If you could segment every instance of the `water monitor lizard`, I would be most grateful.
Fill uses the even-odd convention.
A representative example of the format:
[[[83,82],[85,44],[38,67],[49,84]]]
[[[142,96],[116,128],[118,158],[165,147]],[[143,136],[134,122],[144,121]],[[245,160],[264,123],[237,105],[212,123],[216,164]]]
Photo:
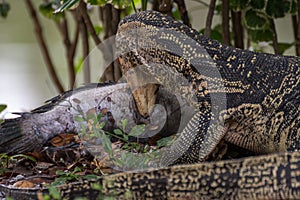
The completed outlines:
[[[186,97],[187,101],[196,104],[196,113],[179,136],[174,144],[166,154],[162,164],[166,165],[182,163],[194,163],[205,159],[220,141],[222,139],[258,153],[264,153],[294,151],[299,151],[300,145],[300,57],[286,56],[252,52],[228,46],[206,37],[178,21],[174,20],[170,17],[154,11],[146,11],[137,13],[123,19],[120,23],[116,40],[123,72],[128,77],[128,81],[131,86],[139,111],[143,116],[147,116],[151,111],[155,89],[161,84],[170,88],[176,93]],[[140,87],[139,83],[141,74],[143,78],[149,73],[155,80]],[[181,76],[188,82],[177,81],[175,79]],[[196,101],[191,100],[194,94]],[[218,104],[213,104],[216,100]]]
[[[289,151],[299,150],[299,114],[299,76],[298,57],[287,57],[253,53],[228,47],[199,35],[196,31],[188,28],[180,23],[158,13],[149,11],[130,16],[121,23],[120,30],[133,27],[146,26],[157,36],[157,27],[169,28],[178,31],[191,38],[204,48],[213,59],[223,79],[220,85],[216,84],[215,91],[225,93],[227,98],[227,108],[222,116],[225,123],[225,131],[221,134],[217,134],[213,141],[206,141],[204,135],[211,132],[206,131],[209,127],[207,122],[213,118],[210,107],[209,92],[214,92],[202,81],[211,77],[200,76],[189,63],[189,60],[181,60],[175,55],[155,49],[140,50],[122,57],[121,61],[126,72],[133,62],[149,61],[159,55],[156,59],[172,66],[178,67],[177,61],[181,61],[180,69],[191,83],[192,88],[196,89],[197,100],[203,100],[197,114],[185,131],[187,135],[192,134],[197,135],[197,140],[185,155],[176,161],[176,163],[187,163],[202,160],[223,136],[229,141],[258,152]],[[95,182],[102,184],[102,192],[106,194],[113,193],[125,198],[131,197],[142,198],[207,198],[271,198],[299,198],[299,152],[291,152],[244,158],[239,160],[211,162],[189,165],[181,165],[143,172],[123,173],[101,178]],[[80,193],[91,198],[95,198],[95,191],[91,185],[94,181],[84,182],[61,185],[62,193],[69,197]],[[143,101],[147,103],[154,101],[136,95],[139,91],[134,93],[141,113],[148,116],[151,105],[143,105]],[[205,148],[202,155],[198,157],[200,144],[206,142],[212,146]],[[157,90],[153,89],[147,91],[145,97],[149,97]],[[171,42],[181,41],[180,37],[170,41],[167,36],[165,40]],[[197,56],[197,49],[190,49],[187,53],[192,52]],[[7,191],[8,186],[1,186],[1,191]],[[199,131],[194,132],[196,126],[200,127]],[[26,190],[24,194],[29,194],[32,190]],[[165,164],[173,164],[174,159],[170,161]],[[191,55],[191,59],[198,60]],[[143,99],[142,103],[137,101]],[[226,90],[217,90],[221,88]]]

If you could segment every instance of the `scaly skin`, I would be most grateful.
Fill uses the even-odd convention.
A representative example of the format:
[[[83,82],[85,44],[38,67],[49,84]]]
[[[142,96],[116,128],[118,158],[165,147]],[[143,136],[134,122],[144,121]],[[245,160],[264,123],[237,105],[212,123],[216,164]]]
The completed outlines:
[[[129,172],[116,174],[102,177],[96,180],[84,180],[58,186],[62,198],[71,199],[78,197],[84,197],[91,200],[96,199],[102,199],[106,196],[110,196],[114,199],[300,199],[300,152],[293,152],[291,153],[282,153],[231,160],[214,162],[206,162],[198,164],[173,166],[160,169],[150,170],[143,172]],[[29,189],[15,188],[0,184],[0,198],[3,193],[16,199],[35,199],[43,194],[48,193],[48,189]],[[100,185],[100,190],[93,187],[96,184]]]
[[[146,87],[138,89],[134,77],[138,77],[133,70],[142,65],[144,73],[155,77],[158,84],[173,88],[175,93],[186,97],[187,101],[196,106],[197,111],[168,153],[164,165],[183,163],[194,163],[205,159],[214,149],[221,139],[258,153],[263,153],[295,151],[300,149],[300,77],[300,57],[275,55],[252,52],[227,46],[203,36],[196,31],[169,17],[154,11],[146,11],[134,14],[122,20],[119,26],[117,37],[117,41],[123,72],[129,77],[128,81],[135,90],[135,100],[141,114],[146,116],[150,113],[151,101],[146,97],[152,97]],[[183,84],[175,79],[181,75],[188,83]],[[196,101],[191,100],[194,94]],[[161,65],[166,66],[165,68],[159,67]]]

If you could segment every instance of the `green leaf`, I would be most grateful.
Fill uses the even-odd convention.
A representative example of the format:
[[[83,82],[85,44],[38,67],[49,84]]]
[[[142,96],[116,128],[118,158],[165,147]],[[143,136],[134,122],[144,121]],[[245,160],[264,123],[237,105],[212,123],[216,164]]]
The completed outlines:
[[[10,5],[7,3],[3,1],[3,3],[0,3],[0,13],[1,17],[6,18],[10,9]]]
[[[57,21],[62,18],[64,14],[63,13],[59,13],[55,14],[54,11],[54,7],[58,6],[57,5],[56,2],[47,2],[49,3],[44,3],[40,4],[39,9],[40,12],[46,17],[50,19],[52,19],[56,21]]]
[[[285,16],[285,14],[289,12],[291,8],[291,2],[287,0],[268,0],[267,3],[266,9],[266,13],[270,16],[276,18],[280,18]]]
[[[77,122],[84,122],[85,121],[84,118],[83,118],[80,116],[74,116],[74,120]]]
[[[157,148],[163,147],[171,145],[173,136],[168,136],[170,137],[163,138],[157,141]]]
[[[251,0],[250,3],[251,6],[255,9],[263,9],[265,6],[265,1],[263,0]]]
[[[84,59],[81,57],[76,60],[75,68],[74,66],[75,73],[76,75],[82,70],[83,66]]]
[[[292,14],[296,14],[298,9],[297,6],[297,2],[298,1],[294,0],[292,2],[290,13]]]
[[[10,157],[12,159],[21,158],[25,158],[30,160],[34,162],[36,162],[36,159],[34,157],[22,154],[17,154]]]
[[[102,113],[99,113],[97,116],[97,122],[98,120],[99,122],[102,117]]]
[[[109,138],[106,134],[102,133],[102,137],[101,137],[103,145],[104,150],[110,155],[113,155],[112,146],[112,144]]]
[[[268,23],[268,19],[262,13],[255,11],[252,9],[251,9],[247,11],[245,15],[245,21],[246,25],[248,28],[253,30],[264,29]]]
[[[88,4],[89,3],[92,5],[104,6],[107,2],[108,4],[108,0],[88,0]]]
[[[176,6],[176,9],[172,11],[172,12],[174,19],[179,20],[181,20],[181,16],[178,8]]]
[[[122,136],[123,134],[123,132],[119,129],[114,129],[113,132],[117,135]]]
[[[103,188],[101,184],[97,183],[92,183],[91,186],[92,189],[100,191],[101,189],[102,191],[102,187]]]
[[[119,9],[123,9],[127,8],[131,6],[131,0],[111,0],[111,4],[116,8]]]
[[[265,30],[249,30],[248,33],[250,37],[253,42],[259,42],[266,41],[264,42],[271,41],[273,40],[273,32],[271,30],[267,29]]]
[[[53,199],[60,199],[61,197],[60,192],[55,186],[51,186],[48,188],[49,192],[49,193]]]
[[[142,125],[137,125],[133,127],[130,131],[128,135],[133,136],[135,137],[140,135],[144,132],[145,128],[145,124],[140,124]]]
[[[124,134],[123,137],[125,141],[128,141],[129,139],[128,135]]]
[[[0,104],[0,113],[7,108],[7,105],[3,104]]]
[[[291,48],[294,44],[295,43],[278,43],[278,46],[279,54],[283,54],[287,49]]]
[[[88,180],[97,179],[100,177],[94,174],[88,174],[83,176],[82,177],[82,178]]]
[[[128,120],[127,119],[125,119],[121,120],[122,131],[123,130],[124,132],[127,126],[128,122]]]
[[[67,180],[65,179],[67,178],[57,178],[53,183],[52,181],[51,186],[55,186],[56,188],[56,186],[65,184]]]
[[[80,172],[83,170],[79,167],[77,166],[76,166],[73,171],[73,173]]]
[[[104,28],[101,26],[94,26],[94,29],[97,35],[98,35],[104,31]]]
[[[105,125],[105,122],[104,121],[99,124],[99,129],[103,129]]]
[[[62,12],[67,9],[71,8],[73,6],[80,1],[78,0],[66,0],[61,6],[54,11],[54,13],[57,13]]]
[[[143,11],[147,10],[147,4],[148,0],[141,0],[142,4],[142,9]]]
[[[216,25],[212,30],[211,28],[211,33],[209,37],[212,39],[216,40],[220,42],[222,42],[222,28],[220,24]],[[199,32],[203,34],[204,34],[205,29],[201,29]]]
[[[66,172],[59,170],[57,170],[56,173],[56,175],[65,175],[66,173]]]
[[[230,8],[234,10],[241,10],[247,7],[249,3],[249,0],[231,0],[229,1],[230,5]]]

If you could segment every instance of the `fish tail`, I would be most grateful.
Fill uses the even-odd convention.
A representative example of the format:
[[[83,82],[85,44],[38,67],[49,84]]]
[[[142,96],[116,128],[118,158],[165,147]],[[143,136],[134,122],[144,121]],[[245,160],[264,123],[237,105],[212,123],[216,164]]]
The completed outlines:
[[[20,117],[12,119],[5,119],[0,125],[0,153],[14,154],[15,153],[21,153],[32,150],[33,149],[33,145],[29,137],[28,139],[28,135],[24,134],[23,128],[24,117]]]

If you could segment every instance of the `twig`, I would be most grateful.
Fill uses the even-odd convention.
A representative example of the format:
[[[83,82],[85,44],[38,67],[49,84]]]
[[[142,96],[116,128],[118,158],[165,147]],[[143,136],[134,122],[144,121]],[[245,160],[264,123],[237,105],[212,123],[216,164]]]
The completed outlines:
[[[217,0],[211,0],[209,7],[209,8],[206,20],[205,32],[205,36],[210,37],[211,31],[212,22],[214,14],[215,7],[216,1]]]
[[[97,46],[101,43],[101,40],[97,35],[94,29],[93,25],[89,16],[87,12],[86,5],[86,3],[81,0],[78,7],[81,14],[83,18],[86,25],[88,31],[92,37],[94,41]]]
[[[222,36],[222,40],[224,44],[229,45],[230,45],[230,38],[229,21],[229,0],[223,0],[222,3],[222,32],[223,32]]]
[[[111,27],[112,27],[112,34],[115,35],[117,33],[118,25],[120,21],[121,10],[117,9],[113,7],[112,10],[112,17],[113,15]],[[121,77],[122,75],[121,70],[121,66],[117,59],[116,61],[115,59],[113,66],[114,64],[114,71],[113,69],[114,75],[113,73],[114,79],[114,81],[118,81]],[[112,49],[114,54],[115,54],[116,49]]]
[[[44,38],[42,33],[42,29],[41,25],[37,16],[37,14],[32,4],[31,0],[26,0],[25,2],[28,10],[30,14],[33,21],[35,27],[35,31],[38,42],[42,52],[42,54],[46,63],[47,68],[54,83],[59,92],[63,92],[64,90],[64,89],[57,75],[52,61]]]
[[[74,59],[75,54],[78,41],[80,29],[79,26],[79,24],[76,24],[76,26],[75,35],[72,43],[70,44],[72,44],[70,48],[70,54]]]
[[[197,2],[207,7],[209,7],[209,6],[206,2],[199,0],[191,0]]]
[[[234,43],[235,47],[243,49],[244,47],[244,37],[243,32],[244,34],[242,23],[242,15],[241,11],[233,11],[232,9],[231,14],[232,18],[232,22],[234,37]]]
[[[85,58],[84,61],[83,66],[84,64],[83,72],[84,70],[84,81],[85,83],[89,83],[90,81],[90,61],[88,56],[89,52],[89,44],[87,28],[83,18],[81,18],[80,29],[81,30],[82,42],[83,57]]]
[[[296,21],[295,19],[297,25],[296,25],[295,29],[296,37],[296,55],[298,55],[299,57],[300,53],[300,1],[297,1],[297,8],[298,6],[297,16]]]
[[[273,44],[274,52],[275,54],[279,54],[278,40],[277,33],[274,21],[274,19],[270,19],[270,27],[273,32]]]
[[[118,25],[120,20],[120,10],[115,8],[110,4],[106,4],[105,6],[99,8],[100,20],[102,21],[105,32],[104,35],[104,39],[108,39],[111,40],[114,38],[109,38],[112,36],[116,34]],[[118,62],[114,61],[113,62],[115,48],[112,47],[110,42],[106,43],[105,43],[101,46],[103,47],[102,52],[103,52],[104,60],[110,62],[101,78],[102,81],[106,81],[110,80],[117,81],[121,76],[120,66]]]
[[[135,5],[134,0],[131,0],[131,3],[135,13],[137,13],[137,10]]]
[[[186,8],[185,1],[183,0],[175,0],[173,1],[177,4],[179,12],[180,12],[181,18],[184,24],[185,24],[190,27],[191,27],[191,24],[188,16],[188,12]]]
[[[62,21],[61,23],[57,22],[56,23],[57,26],[62,36],[64,42],[66,54],[68,67],[69,77],[69,87],[70,87],[74,86],[75,82],[75,78],[74,59],[74,52],[72,52],[72,45],[69,37],[68,22],[65,16],[64,16]]]

